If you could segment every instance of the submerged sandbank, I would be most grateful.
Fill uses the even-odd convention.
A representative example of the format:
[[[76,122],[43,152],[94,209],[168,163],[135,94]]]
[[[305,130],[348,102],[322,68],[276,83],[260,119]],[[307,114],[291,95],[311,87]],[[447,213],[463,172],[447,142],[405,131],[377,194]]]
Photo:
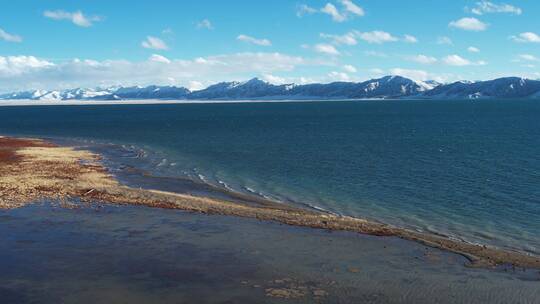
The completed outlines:
[[[100,201],[108,203],[137,205],[184,210],[209,214],[218,214],[252,218],[279,222],[291,225],[325,229],[349,231],[381,236],[394,236],[422,243],[426,245],[447,250],[466,256],[473,266],[489,266],[501,264],[510,264],[523,267],[540,268],[540,257],[469,243],[355,218],[337,215],[280,204],[269,201],[237,202],[162,191],[137,189],[120,184],[99,162],[100,156],[88,151],[78,150],[68,147],[61,147],[39,139],[28,139],[1,137],[0,142],[0,208],[16,208],[40,199],[53,199],[62,200],[74,198],[86,201]]]

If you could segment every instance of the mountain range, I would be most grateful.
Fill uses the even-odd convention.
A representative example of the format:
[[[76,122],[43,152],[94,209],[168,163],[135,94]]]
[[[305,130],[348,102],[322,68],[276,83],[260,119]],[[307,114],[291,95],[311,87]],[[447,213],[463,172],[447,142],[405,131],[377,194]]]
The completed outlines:
[[[381,78],[360,82],[336,82],[325,84],[314,83],[301,85],[293,84],[275,85],[256,78],[243,82],[223,82],[212,85],[202,90],[192,91],[183,87],[153,85],[149,86],[117,87],[90,89],[81,88],[57,91],[37,90],[0,94],[0,100],[13,100],[17,99],[57,101],[68,100],[118,100],[151,99],[188,100],[296,100],[321,99],[467,99],[482,99],[499,98],[503,99],[520,98],[540,98],[540,81],[515,77],[508,77],[476,82],[462,81],[444,84],[433,81],[416,81],[400,76],[386,76]]]

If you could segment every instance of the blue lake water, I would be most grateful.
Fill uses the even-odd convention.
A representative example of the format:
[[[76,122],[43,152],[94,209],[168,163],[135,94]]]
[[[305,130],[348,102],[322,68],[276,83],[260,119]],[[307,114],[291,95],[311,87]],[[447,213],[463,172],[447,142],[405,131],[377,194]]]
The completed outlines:
[[[307,204],[338,213],[376,220],[387,223],[527,252],[540,254],[540,103],[536,101],[401,101],[324,102],[149,105],[61,106],[0,107],[0,133],[74,140],[89,144],[107,144],[122,152],[106,155],[106,161],[136,166],[157,176],[172,177],[187,177],[233,190],[296,204]]]

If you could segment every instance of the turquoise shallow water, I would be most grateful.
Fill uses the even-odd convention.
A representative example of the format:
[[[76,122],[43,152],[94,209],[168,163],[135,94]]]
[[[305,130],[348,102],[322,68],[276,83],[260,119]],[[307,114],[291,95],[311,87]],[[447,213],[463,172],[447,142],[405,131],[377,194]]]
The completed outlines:
[[[119,167],[130,165],[146,170],[155,175],[170,177],[188,177],[221,187],[291,203],[304,203],[338,213],[373,219],[388,223],[528,252],[540,253],[540,126],[540,103],[533,101],[368,101],[364,102],[326,102],[292,103],[80,106],[0,107],[0,134],[27,135],[76,140],[85,144],[96,145],[111,144],[106,160]]]

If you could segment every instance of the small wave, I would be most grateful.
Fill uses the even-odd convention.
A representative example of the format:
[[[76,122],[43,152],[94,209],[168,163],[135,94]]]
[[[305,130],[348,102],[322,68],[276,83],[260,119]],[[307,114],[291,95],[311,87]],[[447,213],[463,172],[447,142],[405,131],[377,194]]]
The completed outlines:
[[[168,164],[168,160],[164,158],[165,159],[163,159],[157,164],[157,168],[158,167],[166,166]]]
[[[225,188],[230,191],[236,191],[233,188],[223,181],[219,180],[217,180],[219,184],[223,186]]]

